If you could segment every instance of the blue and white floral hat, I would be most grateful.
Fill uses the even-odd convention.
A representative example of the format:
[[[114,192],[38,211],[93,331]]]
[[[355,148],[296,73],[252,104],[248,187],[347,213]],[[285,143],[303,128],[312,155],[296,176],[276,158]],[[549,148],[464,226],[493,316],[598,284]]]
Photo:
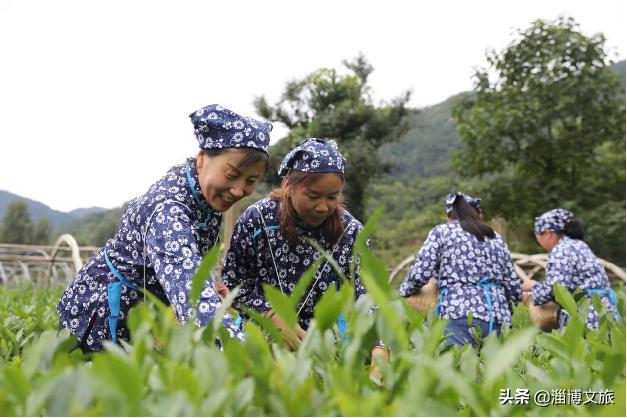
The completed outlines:
[[[539,235],[546,230],[558,232],[564,231],[567,224],[574,219],[574,214],[568,210],[559,208],[548,211],[536,218],[535,219],[535,226],[534,224],[535,233]]]
[[[284,177],[290,169],[297,171],[312,173],[325,173],[329,172],[344,173],[346,164],[346,160],[342,155],[337,147],[337,143],[333,140],[326,141],[322,139],[310,138],[305,140],[302,144],[290,151],[283,160],[279,169],[278,174],[280,177]]]
[[[211,104],[190,114],[191,120],[194,126],[194,132],[201,149],[213,149],[245,147],[258,149],[268,154],[272,124],[256,120],[252,118],[240,115],[217,104]]]
[[[453,205],[455,201],[458,197],[463,197],[470,206],[474,208],[477,212],[481,213],[481,206],[480,208],[481,198],[475,198],[469,195],[458,192],[453,193],[449,193],[446,197],[445,206],[447,215],[451,214],[453,209]]]

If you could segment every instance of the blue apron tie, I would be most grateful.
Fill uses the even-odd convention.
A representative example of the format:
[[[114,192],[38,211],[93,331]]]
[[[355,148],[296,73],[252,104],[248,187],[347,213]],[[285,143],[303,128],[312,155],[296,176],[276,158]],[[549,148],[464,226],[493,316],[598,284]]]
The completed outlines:
[[[614,313],[616,320],[620,320],[620,313],[618,312],[618,308],[617,303],[618,303],[616,295],[612,288],[606,289],[587,289],[586,292],[590,299],[594,294],[598,294],[600,296],[606,296],[614,307]]]
[[[243,322],[241,317],[238,313],[237,317],[234,322],[234,326],[241,331],[242,329],[243,331]]]
[[[122,285],[124,285],[133,289],[138,290],[137,286],[125,279],[123,275],[119,273],[119,272],[111,262],[107,255],[106,248],[104,251],[104,258],[109,269],[114,276],[119,281],[111,282],[107,285],[108,305],[110,313],[108,317],[108,323],[112,341],[115,343],[116,341],[117,325],[120,314],[121,293]]]
[[[490,288],[500,286],[495,283],[489,283],[490,278],[488,276],[484,276],[477,285],[483,289],[490,315],[489,318],[489,333],[492,333],[494,318],[494,314],[492,300],[490,292]]]
[[[490,292],[490,288],[500,286],[499,284],[493,283],[489,283],[490,278],[488,276],[484,276],[479,282],[476,286],[480,287],[483,289],[490,315],[489,318],[489,332],[492,332],[494,320],[494,316],[492,300]],[[440,289],[440,294],[438,298],[438,302],[435,311],[435,315],[439,316],[444,296],[446,295],[447,289],[445,286]]]
[[[343,313],[340,313],[339,318],[338,316],[337,322],[339,337],[340,341],[343,341],[340,346],[344,347],[347,344],[349,340],[348,336],[346,336],[347,332],[347,323],[345,317]]]
[[[437,305],[435,309],[435,315],[438,316],[440,315],[440,312],[443,299],[446,293],[447,289],[446,287],[442,287],[441,289],[440,287],[440,292]]]
[[[346,320],[342,312],[340,314],[337,320],[338,330],[339,328],[339,335],[341,339],[346,333],[347,327],[347,325]]]

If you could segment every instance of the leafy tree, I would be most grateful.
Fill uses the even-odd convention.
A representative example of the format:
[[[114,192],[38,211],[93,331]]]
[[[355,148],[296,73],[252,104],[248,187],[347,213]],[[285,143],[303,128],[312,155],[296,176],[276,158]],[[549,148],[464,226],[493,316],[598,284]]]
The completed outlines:
[[[30,242],[34,244],[49,244],[51,240],[52,234],[52,227],[48,218],[42,216],[33,226],[31,235]]]
[[[27,205],[26,201],[22,200],[15,200],[8,205],[3,219],[2,238],[1,242],[15,244],[27,244],[31,242],[32,230],[32,221],[30,212]]]
[[[457,126],[463,148],[453,157],[457,173],[468,176],[485,176],[487,185],[483,193],[491,210],[529,229],[534,216],[546,210],[559,206],[568,207],[584,219],[599,206],[608,201],[622,202],[622,215],[610,217],[623,225],[614,225],[611,230],[624,232],[625,170],[625,110],[617,75],[607,66],[610,61],[604,48],[605,38],[601,33],[588,37],[582,34],[573,18],[562,17],[553,22],[538,20],[525,30],[519,30],[516,37],[504,51],[487,53],[489,68],[476,70],[474,94],[463,96],[453,107],[452,114]],[[605,238],[620,245],[621,239],[617,235]],[[624,235],[622,241],[622,260],[624,264]]]
[[[52,227],[48,218],[44,217],[40,218],[36,223],[33,222],[28,204],[25,200],[15,200],[9,204],[4,215],[2,227],[0,229],[0,242],[16,244],[49,244],[52,234]]]
[[[347,184],[344,195],[351,212],[358,217],[363,217],[365,191],[369,181],[387,170],[388,166],[382,162],[377,152],[382,145],[396,139],[404,131],[405,125],[403,120],[407,110],[405,106],[411,94],[407,91],[389,103],[383,103],[379,106],[374,105],[368,80],[373,68],[361,53],[354,61],[342,61],[349,74],[341,74],[335,69],[324,68],[317,70],[300,80],[295,80],[288,83],[279,101],[273,106],[269,105],[263,96],[255,99],[255,106],[259,114],[267,119],[284,123],[290,130],[289,135],[274,146],[271,155],[271,181],[277,184],[279,180],[275,174],[282,159],[289,150],[308,137],[335,139],[348,161],[346,176]]]
[[[91,214],[77,220],[67,226],[67,231],[75,237],[79,245],[103,246],[107,240],[113,237],[119,228],[120,219],[128,204],[127,202],[123,206],[105,211],[106,212]]]

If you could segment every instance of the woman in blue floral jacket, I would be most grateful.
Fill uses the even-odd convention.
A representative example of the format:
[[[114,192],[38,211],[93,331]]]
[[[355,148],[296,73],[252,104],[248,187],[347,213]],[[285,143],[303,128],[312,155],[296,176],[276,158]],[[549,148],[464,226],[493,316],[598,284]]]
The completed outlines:
[[[314,240],[329,253],[346,276],[351,278],[351,265],[355,270],[354,290],[357,298],[366,292],[360,278],[358,260],[354,259],[353,250],[357,235],[363,227],[343,206],[341,194],[344,183],[344,170],[346,161],[339,151],[335,142],[311,138],[287,154],[278,173],[283,179],[281,187],[271,192],[270,196],[253,204],[238,219],[222,273],[222,281],[231,289],[241,284],[240,292],[235,299],[234,306],[241,310],[240,314],[245,317],[243,306],[269,316],[278,328],[285,330],[285,325],[264,296],[262,284],[268,283],[285,294],[290,295],[302,275],[322,255],[306,238]],[[309,287],[298,305],[298,325],[295,336],[284,332],[284,339],[290,348],[295,349],[299,346],[313,317],[315,306],[327,289],[340,284],[340,279],[329,262],[324,262],[315,274]],[[387,350],[380,341],[373,350],[373,355],[387,356]]]
[[[448,223],[436,226],[429,234],[418,254],[415,262],[399,290],[401,296],[408,297],[417,292],[432,278],[437,281],[440,291],[436,313],[449,321],[445,332],[452,334],[446,341],[447,345],[455,344],[462,345],[474,342],[469,330],[468,317],[472,313],[472,327],[478,326],[484,337],[494,329],[498,334],[503,323],[511,324],[512,305],[521,299],[521,282],[515,271],[509,250],[502,238],[483,222],[480,209],[480,200],[458,193],[447,195],[446,204]]]
[[[196,157],[173,167],[144,194],[130,202],[121,219],[119,230],[93,258],[84,265],[65,291],[57,306],[60,327],[69,329],[79,340],[76,346],[86,351],[102,351],[104,340],[129,340],[130,336],[125,321],[130,310],[143,299],[142,290],[147,289],[173,308],[179,322],[184,323],[191,318],[199,325],[204,325],[215,316],[220,303],[212,278],[208,278],[196,307],[191,306],[189,299],[191,279],[203,256],[218,241],[223,212],[229,209],[233,203],[250,194],[267,169],[269,138],[272,125],[241,116],[219,105],[210,105],[190,114],[200,149]],[[241,332],[226,315],[223,321],[231,336],[241,338]]]
[[[531,296],[535,305],[540,305],[555,300],[553,289],[553,283],[559,283],[573,293],[576,289],[581,289],[590,297],[597,293],[607,309],[619,318],[616,295],[609,285],[609,281],[605,270],[587,244],[583,241],[584,235],[582,226],[574,217],[573,213],[567,210],[559,208],[545,213],[535,219],[535,232],[537,241],[549,254],[545,280],[541,282],[530,280],[523,283],[523,290],[531,292]],[[587,327],[596,328],[599,324],[599,316],[591,302],[587,317]],[[564,326],[568,319],[568,314],[561,308],[558,314],[560,326]]]

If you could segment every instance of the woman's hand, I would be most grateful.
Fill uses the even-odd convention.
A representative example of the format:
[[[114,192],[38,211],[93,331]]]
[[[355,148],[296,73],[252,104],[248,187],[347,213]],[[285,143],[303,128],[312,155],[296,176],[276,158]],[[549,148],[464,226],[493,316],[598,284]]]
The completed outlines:
[[[265,313],[271,320],[274,326],[280,331],[283,339],[291,351],[296,351],[306,336],[306,333],[297,323],[295,331],[290,329],[280,316],[272,310]]]
[[[376,361],[377,358],[381,358],[383,361],[388,362],[389,360],[389,349],[379,346],[377,346],[372,349],[371,354],[371,369],[369,375],[370,380],[379,386],[383,386],[382,373]]]
[[[527,292],[531,291],[532,287],[536,284],[537,284],[537,281],[530,279],[525,281],[522,284],[522,288],[523,292],[527,291]]]
[[[230,291],[226,285],[219,281],[214,281],[214,288],[218,294],[221,300],[222,299],[223,300],[229,295]]]

